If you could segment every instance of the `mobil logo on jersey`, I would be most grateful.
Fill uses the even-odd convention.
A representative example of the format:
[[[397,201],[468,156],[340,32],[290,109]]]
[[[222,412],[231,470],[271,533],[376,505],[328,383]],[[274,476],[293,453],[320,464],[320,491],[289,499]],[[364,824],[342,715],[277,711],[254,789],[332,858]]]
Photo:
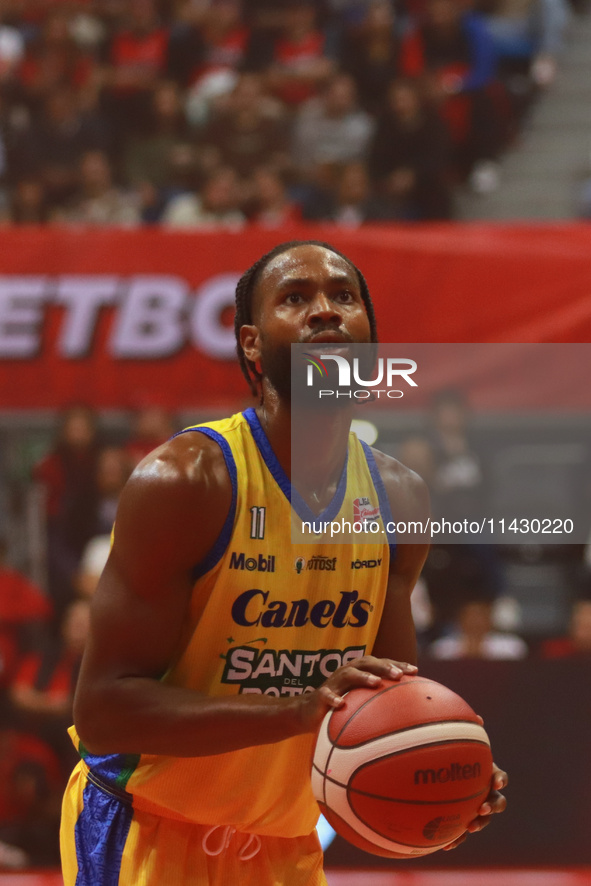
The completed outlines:
[[[229,569],[243,571],[275,572],[275,555],[260,553],[254,556],[249,556],[244,552],[240,552],[232,551],[230,556]]]
[[[417,388],[417,383],[413,377],[417,370],[417,361],[407,357],[389,356],[385,357],[377,355],[377,346],[372,344],[356,344],[337,346],[324,344],[315,348],[309,348],[300,352],[300,364],[305,373],[305,388],[312,399],[325,401],[340,399],[357,401],[383,399],[401,399],[409,388]]]

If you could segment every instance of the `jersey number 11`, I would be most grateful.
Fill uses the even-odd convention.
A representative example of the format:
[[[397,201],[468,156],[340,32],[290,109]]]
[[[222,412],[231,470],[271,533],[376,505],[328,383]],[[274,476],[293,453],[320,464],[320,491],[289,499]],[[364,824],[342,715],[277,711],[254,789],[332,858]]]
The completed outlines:
[[[265,530],[265,519],[266,507],[259,507],[255,506],[250,509],[251,515],[251,528],[250,535],[251,539],[263,539]]]

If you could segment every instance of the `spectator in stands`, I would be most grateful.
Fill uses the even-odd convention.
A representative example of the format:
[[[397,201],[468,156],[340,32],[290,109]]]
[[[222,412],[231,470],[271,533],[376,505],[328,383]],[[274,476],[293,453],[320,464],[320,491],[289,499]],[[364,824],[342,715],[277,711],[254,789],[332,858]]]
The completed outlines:
[[[106,152],[98,150],[90,150],[82,155],[79,166],[79,186],[73,197],[64,208],[57,208],[51,219],[57,223],[80,224],[95,226],[118,225],[128,227],[139,225],[141,221],[141,206],[139,193],[121,190],[114,182],[111,164]]]
[[[13,730],[1,729],[0,734],[0,870],[17,870],[21,868],[36,866],[54,866],[59,864],[59,823],[61,799],[65,784],[57,757],[50,747],[36,736]]]
[[[261,76],[254,73],[246,73],[241,75],[228,99],[212,117],[202,134],[201,141],[209,153],[209,164],[230,166],[243,178],[249,177],[264,163],[280,171],[287,170],[290,162],[289,151],[288,126],[279,103],[265,93]]]
[[[475,189],[483,192],[493,190],[498,184],[498,171],[495,162],[503,143],[504,131],[495,98],[496,80],[496,59],[493,42],[482,19],[474,13],[467,11],[455,0],[427,0],[424,21],[416,25],[402,40],[400,70],[406,76],[419,78],[447,122],[455,149],[456,164],[460,174],[472,173],[471,181]]]
[[[27,112],[23,115],[16,113],[4,93],[0,82],[0,197],[4,202],[6,198],[4,189],[12,183],[16,176],[17,168],[16,164],[18,153],[18,145],[22,139],[23,129],[27,127],[29,122]]]
[[[142,219],[145,224],[160,223],[165,207],[176,197],[200,191],[208,174],[215,168],[215,164],[210,163],[206,152],[196,145],[188,142],[179,142],[170,146],[169,161],[169,170],[166,181],[161,188],[157,189],[148,183],[141,184],[137,186]]]
[[[0,88],[4,93],[12,90],[16,82],[18,68],[25,54],[25,41],[19,29],[11,25],[9,11],[2,7],[0,11]]]
[[[131,472],[128,458],[124,448],[113,446],[107,446],[100,450],[97,463],[97,476],[96,481],[98,497],[97,501],[95,533],[99,535],[110,534],[115,521],[116,512],[120,494]]]
[[[8,561],[8,547],[5,539],[0,536],[0,721],[6,722],[8,714],[6,693],[14,677],[19,658],[45,637],[48,623],[52,613],[52,607],[46,595],[31,581],[18,571],[10,567]]]
[[[237,175],[231,167],[220,167],[209,176],[204,185],[201,194],[195,193],[182,194],[171,199],[164,211],[162,218],[163,225],[168,228],[214,229],[239,230],[244,224],[246,219],[240,207],[242,198]]]
[[[450,635],[442,637],[430,645],[428,653],[431,657],[439,659],[457,659],[472,658],[495,659],[522,659],[528,655],[528,647],[524,640],[517,635],[495,631],[493,627],[491,603],[483,600],[467,600],[459,608],[455,625]]]
[[[69,25],[69,14],[65,6],[55,6],[47,15],[37,39],[32,41],[19,69],[19,78],[26,104],[35,112],[43,107],[54,92],[60,89],[93,91],[98,85],[98,66],[93,56],[79,47],[71,36]]]
[[[74,692],[89,627],[89,600],[77,599],[70,603],[63,613],[59,638],[23,657],[11,686],[11,696],[21,728],[36,733],[56,752],[66,775],[75,756],[66,730],[71,724]]]
[[[108,149],[109,137],[106,122],[97,114],[83,111],[78,93],[68,86],[59,85],[49,93],[43,103],[42,111],[20,143],[21,156],[19,166],[26,166],[30,174],[38,176],[43,184],[45,198],[49,207],[64,205],[72,196],[78,184],[78,167],[85,152],[95,149]]]
[[[197,149],[192,143],[192,134],[185,118],[180,89],[173,81],[168,80],[160,83],[155,89],[152,97],[150,119],[145,133],[139,132],[130,133],[126,142],[123,158],[123,176],[127,185],[140,195],[143,221],[148,222],[157,221],[176,181],[178,157],[188,156],[197,170],[199,160]]]
[[[18,179],[15,185],[12,189],[10,197],[9,214],[10,221],[15,225],[40,224],[46,223],[49,218],[49,210],[44,185],[40,178],[31,174]]]
[[[290,199],[286,186],[280,174],[273,169],[264,166],[257,169],[251,179],[252,192],[251,196],[249,217],[251,222],[263,228],[274,229],[300,223],[302,219],[300,206]]]
[[[327,82],[320,96],[309,99],[299,107],[295,121],[292,151],[294,163],[298,165],[303,176],[310,170],[322,164],[331,166],[366,159],[369,143],[374,127],[373,120],[369,114],[358,107],[357,92],[353,78],[345,74],[337,74]]]
[[[542,656],[549,659],[568,658],[585,658],[591,660],[591,599],[577,600],[573,605],[568,632],[566,636],[546,640],[542,645],[540,651]]]
[[[487,28],[492,36],[497,54],[502,63],[510,61],[526,63],[532,82],[538,87],[547,87],[554,81],[557,68],[557,59],[564,47],[565,32],[570,18],[570,10],[568,0],[496,0],[492,6],[484,9]]]
[[[95,534],[97,493],[96,474],[99,450],[96,416],[88,407],[76,406],[67,410],[62,416],[56,441],[52,449],[34,468],[33,479],[44,487],[46,495],[46,512],[48,539],[48,584],[50,595],[59,614],[75,594],[74,580],[82,553],[87,542]]]
[[[153,450],[164,443],[171,437],[175,430],[170,414],[161,406],[154,404],[148,404],[138,409],[133,416],[131,434],[124,447],[125,452],[131,469],[135,468],[140,461]]]
[[[352,75],[358,87],[360,100],[363,107],[377,115],[385,106],[390,83],[399,73],[400,39],[397,33],[394,6],[390,0],[373,0],[367,6],[362,21],[346,31],[339,56],[340,66]]]
[[[436,518],[444,518],[449,521],[480,520],[483,516],[487,491],[485,466],[476,446],[470,426],[470,413],[467,402],[462,392],[453,388],[439,391],[432,400],[429,432],[426,438],[432,450],[433,467],[430,485],[433,513]],[[445,625],[450,621],[461,602],[468,596],[472,598],[478,596],[484,601],[492,601],[503,589],[503,577],[498,551],[494,545],[483,543],[475,544],[473,538],[456,535],[451,543],[443,542],[433,545],[425,565],[424,573],[439,625]]]
[[[179,30],[171,54],[171,61],[175,75],[180,82],[188,86],[187,109],[192,123],[201,125],[207,121],[211,103],[228,94],[236,84],[239,71],[249,68],[250,40],[250,31],[243,21],[243,5],[241,0],[211,0],[193,13],[190,26]]]
[[[86,599],[90,599],[94,593],[110,552],[111,540],[109,535],[97,535],[88,542],[84,549],[76,579],[76,588],[79,595]]]
[[[450,218],[452,214],[451,181],[451,145],[448,130],[440,116],[426,103],[416,81],[397,79],[389,86],[388,104],[378,119],[369,157],[369,169],[379,188],[401,207],[402,217],[425,220]]]
[[[366,164],[360,162],[347,163],[342,169],[335,191],[316,189],[303,205],[303,216],[308,220],[329,221],[343,227],[355,228],[367,222],[393,220],[399,217],[396,213],[396,207],[373,191]]]
[[[161,188],[170,180],[171,152],[176,145],[184,145],[190,142],[191,134],[184,114],[179,87],[171,80],[160,82],[154,90],[151,100],[149,125],[145,133],[131,132],[126,144],[124,159],[124,169],[126,182],[135,187],[148,183],[157,188]]]
[[[431,406],[431,417],[430,440],[436,465],[432,485],[432,492],[434,512],[451,520],[471,519],[480,517],[484,501],[484,472],[481,458],[477,452],[469,427],[470,412],[468,403],[462,391],[455,388],[447,388],[438,392],[433,398]]]
[[[335,62],[325,54],[326,40],[324,33],[317,26],[317,8],[313,0],[288,0],[283,15],[283,25],[280,33],[272,46],[270,63],[266,71],[268,85],[272,92],[289,107],[294,108],[318,93],[335,69]]]
[[[168,48],[170,31],[161,23],[155,0],[130,0],[123,6],[126,12],[124,25],[117,30],[112,39],[108,55],[108,62],[103,73],[105,107],[114,124],[116,135],[121,138],[130,131],[144,129],[149,118],[152,90],[167,73],[169,57]]]

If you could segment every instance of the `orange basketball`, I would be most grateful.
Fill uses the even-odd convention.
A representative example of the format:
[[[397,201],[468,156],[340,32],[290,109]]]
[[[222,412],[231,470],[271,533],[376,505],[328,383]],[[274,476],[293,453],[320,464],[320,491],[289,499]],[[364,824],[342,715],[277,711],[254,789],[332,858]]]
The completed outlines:
[[[443,685],[421,676],[404,676],[398,681],[383,680],[377,689],[358,688],[347,693],[342,707],[327,714],[321,725],[313,759],[312,776],[313,791],[323,813],[334,829],[349,842],[370,853],[393,858],[416,857],[435,852],[452,842],[464,832],[489,792],[492,774],[492,758],[489,740],[478,716],[462,698]]]

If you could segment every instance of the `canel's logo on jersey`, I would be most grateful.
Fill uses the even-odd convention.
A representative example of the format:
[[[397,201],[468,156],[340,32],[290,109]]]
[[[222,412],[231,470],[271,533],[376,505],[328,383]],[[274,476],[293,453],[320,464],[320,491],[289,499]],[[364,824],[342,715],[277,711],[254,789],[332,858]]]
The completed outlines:
[[[370,379],[361,378],[360,358],[356,356],[347,357],[342,354],[317,354],[303,353],[307,365],[306,386],[311,387],[332,382],[332,387],[321,387],[318,391],[318,398],[341,397],[360,400],[369,399],[378,399],[383,395],[391,399],[397,399],[404,396],[404,392],[393,387],[402,380],[411,387],[417,387],[417,383],[411,376],[417,371],[417,362],[409,358],[379,357],[375,363],[373,370],[375,377]],[[332,361],[336,364],[337,374],[336,386],[334,386],[333,375],[334,364],[327,366],[326,361]],[[378,388],[382,383],[386,386]]]
[[[255,557],[247,557],[244,552],[237,553],[233,551],[231,554],[229,569],[244,571],[275,572],[275,556],[259,554]]]
[[[312,604],[308,599],[298,599],[289,601],[269,599],[269,592],[254,588],[241,593],[234,602],[231,610],[232,618],[236,624],[248,627],[259,626],[267,628],[299,627],[309,624],[319,628],[325,628],[331,625],[337,628],[350,627],[361,627],[366,624],[373,607],[370,601],[359,597],[359,591],[342,591],[338,602],[328,599],[318,601]]]

